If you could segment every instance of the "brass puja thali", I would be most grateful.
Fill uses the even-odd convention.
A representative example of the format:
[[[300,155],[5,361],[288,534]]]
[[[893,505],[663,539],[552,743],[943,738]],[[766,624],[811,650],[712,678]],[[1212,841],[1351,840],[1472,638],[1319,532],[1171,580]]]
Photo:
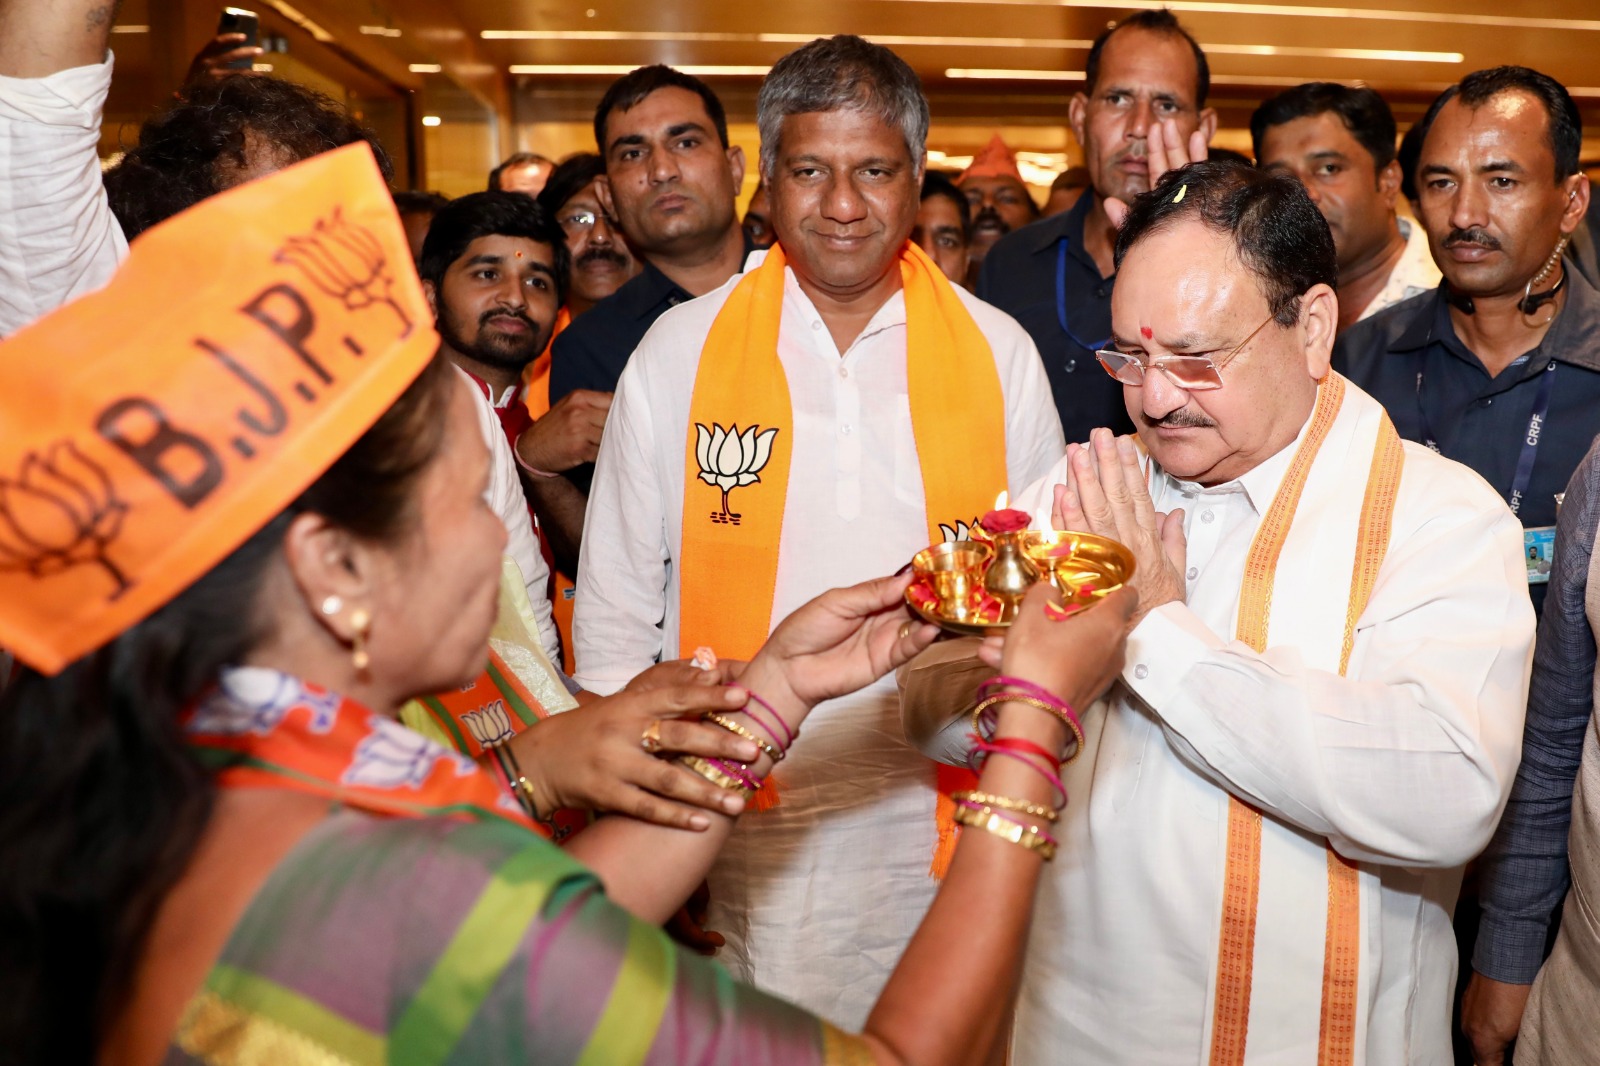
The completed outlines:
[[[911,562],[915,576],[905,595],[909,605],[923,619],[956,634],[984,636],[1009,628],[1029,587],[1043,579],[1059,589],[1063,606],[1048,608],[1051,618],[1064,618],[1089,607],[1131,579],[1136,565],[1131,551],[1118,542],[1089,532],[1028,530],[1029,516],[1019,511],[1006,509],[990,511],[972,531],[972,539],[936,544],[919,552]]]

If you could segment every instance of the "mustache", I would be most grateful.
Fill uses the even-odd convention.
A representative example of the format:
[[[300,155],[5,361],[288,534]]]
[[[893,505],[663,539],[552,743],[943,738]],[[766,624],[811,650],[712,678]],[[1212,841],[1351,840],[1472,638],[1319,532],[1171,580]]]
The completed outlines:
[[[975,228],[987,225],[994,225],[1005,231],[1009,231],[1009,227],[994,207],[989,205],[984,205],[973,218],[972,224]]]
[[[621,269],[627,268],[628,261],[622,254],[613,248],[606,246],[591,246],[576,260],[575,265],[580,267],[597,262],[609,262]]]
[[[1469,229],[1452,229],[1443,242],[1445,248],[1467,245],[1479,246],[1491,250],[1497,250],[1501,249],[1501,243],[1495,238],[1483,230],[1474,227]]]
[[[1188,411],[1187,408],[1179,408],[1158,419],[1145,418],[1146,424],[1154,428],[1211,428],[1216,426],[1216,422],[1201,414]]]
[[[525,324],[531,329],[537,328],[530,318],[521,311],[509,309],[494,309],[481,314],[479,322],[480,326],[488,324],[493,318],[506,318],[518,320]]]

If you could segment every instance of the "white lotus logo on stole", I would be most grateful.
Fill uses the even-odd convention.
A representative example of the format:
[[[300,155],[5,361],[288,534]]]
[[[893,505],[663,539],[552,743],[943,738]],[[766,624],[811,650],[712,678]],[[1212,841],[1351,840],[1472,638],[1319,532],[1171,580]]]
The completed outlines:
[[[732,489],[760,482],[759,474],[770,458],[772,442],[778,432],[777,428],[760,431],[758,426],[751,426],[741,433],[736,423],[729,430],[716,423],[710,428],[696,422],[696,454],[701,480],[722,490],[721,511],[710,515],[712,522],[738,525],[742,515],[729,510],[728,496]]]
[[[957,521],[953,524],[940,523],[939,528],[944,542],[973,540],[973,530],[979,527],[979,520],[975,517],[971,522]]]
[[[509,714],[502,700],[495,700],[479,710],[462,714],[461,719],[480,746],[484,748],[495,746],[510,738],[514,735],[509,718]]]

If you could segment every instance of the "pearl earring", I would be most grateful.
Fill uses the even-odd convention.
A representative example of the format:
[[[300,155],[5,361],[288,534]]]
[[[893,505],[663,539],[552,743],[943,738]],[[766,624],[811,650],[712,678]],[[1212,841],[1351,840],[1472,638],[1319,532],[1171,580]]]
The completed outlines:
[[[322,602],[320,606],[321,612],[326,616],[331,617],[337,614],[343,607],[343,602],[341,597],[337,595],[329,595]]]

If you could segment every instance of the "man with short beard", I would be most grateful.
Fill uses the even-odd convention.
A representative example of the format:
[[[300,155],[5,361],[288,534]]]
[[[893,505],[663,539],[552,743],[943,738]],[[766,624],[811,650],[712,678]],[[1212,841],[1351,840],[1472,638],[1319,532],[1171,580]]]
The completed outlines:
[[[1031,334],[1043,358],[1067,441],[1085,441],[1091,429],[1104,425],[1120,433],[1132,429],[1117,384],[1097,367],[1095,351],[1110,344],[1116,222],[1112,212],[1149,188],[1162,171],[1205,156],[1205,146],[1216,129],[1216,112],[1204,106],[1209,86],[1209,66],[1199,46],[1167,10],[1148,10],[1133,14],[1099,36],[1087,56],[1085,90],[1074,95],[1069,106],[1069,122],[1085,156],[1092,187],[1069,211],[1026,227],[1001,239],[986,257],[975,289],[978,296],[1013,315]]]
[[[1600,294],[1562,253],[1587,210],[1591,188],[1578,167],[1582,131],[1579,113],[1567,91],[1551,78],[1525,67],[1504,67],[1473,73],[1439,96],[1425,117],[1417,170],[1418,214],[1444,279],[1439,288],[1393,306],[1352,327],[1339,339],[1333,365],[1384,404],[1399,432],[1475,469],[1506,499],[1525,527],[1530,557],[1527,576],[1536,609],[1543,607],[1559,495],[1600,428]]]
[[[1014,153],[996,133],[986,147],[975,155],[969,167],[954,180],[966,196],[972,217],[969,257],[969,274],[965,281],[969,288],[976,283],[978,271],[987,253],[1000,238],[1040,218],[1040,211],[1020,174]]]
[[[425,240],[419,272],[425,293],[434,312],[444,354],[473,379],[495,408],[510,443],[532,422],[521,399],[522,373],[547,344],[568,287],[569,256],[563,232],[533,199],[517,192],[474,193],[451,202],[437,214]]]

